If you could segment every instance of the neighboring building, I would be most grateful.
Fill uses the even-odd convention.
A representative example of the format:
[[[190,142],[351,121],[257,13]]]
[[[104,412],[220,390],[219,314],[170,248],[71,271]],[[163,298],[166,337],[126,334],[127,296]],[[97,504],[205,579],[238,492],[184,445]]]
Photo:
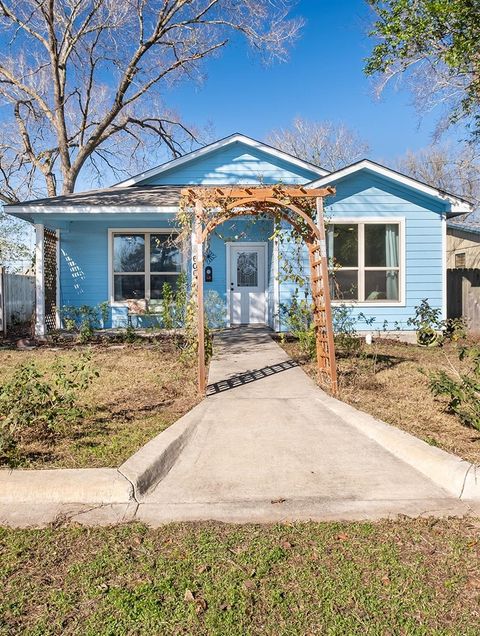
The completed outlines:
[[[449,220],[447,224],[447,269],[453,269],[455,268],[480,269],[480,220],[473,214],[463,215],[457,218]]]
[[[309,187],[336,186],[336,195],[325,201],[325,213],[328,220],[328,250],[336,265],[333,303],[352,305],[360,330],[408,328],[407,321],[424,297],[446,317],[446,219],[471,211],[470,203],[368,160],[364,160],[332,173],[245,136],[236,134],[166,163],[109,188],[17,204],[5,208],[10,213],[36,224],[37,302],[37,334],[59,325],[58,307],[92,305],[108,301],[110,311],[107,326],[126,326],[129,301],[161,302],[162,285],[166,280],[173,283],[186,265],[184,256],[168,239],[177,229],[176,219],[181,188],[187,185],[263,185],[279,183]],[[204,289],[216,291],[226,311],[226,325],[264,323],[277,330],[285,329],[281,309],[289,303],[297,285],[282,276],[285,262],[298,269],[292,245],[271,237],[274,233],[273,221],[241,219],[228,220],[211,237],[206,265],[211,268]]]

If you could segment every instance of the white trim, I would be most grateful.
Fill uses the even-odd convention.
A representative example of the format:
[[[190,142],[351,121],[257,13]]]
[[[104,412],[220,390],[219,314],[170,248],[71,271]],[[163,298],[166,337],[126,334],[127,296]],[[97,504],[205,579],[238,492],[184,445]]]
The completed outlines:
[[[448,259],[447,250],[447,219],[445,214],[444,214],[441,221],[442,225],[442,320],[447,320],[447,257]]]
[[[59,329],[61,328],[60,295],[60,255],[61,254],[60,247],[61,233],[60,229],[55,230],[56,238],[56,299],[55,318],[56,328]]]
[[[280,150],[274,148],[244,135],[236,133],[227,137],[189,153],[181,157],[167,162],[114,185],[114,187],[127,187],[148,179],[170,170],[176,168],[210,153],[226,147],[234,143],[240,142],[250,147],[260,150],[265,153],[288,162],[293,165],[304,168],[321,176],[328,174],[328,171],[300,159]]]
[[[110,307],[123,307],[127,306],[126,301],[114,301],[114,291],[113,250],[113,238],[115,234],[119,234],[126,233],[133,234],[137,233],[142,234],[166,234],[179,233],[175,228],[118,228],[108,228],[108,247],[107,251],[108,257],[108,301]],[[145,267],[145,271],[137,274],[145,276],[145,296],[148,297],[150,292],[150,275],[149,248],[146,241]],[[185,258],[182,254],[182,267],[185,263]],[[172,271],[172,275],[176,274]]]
[[[439,199],[450,204],[450,211],[459,214],[469,212],[473,209],[472,204],[455,196],[423,183],[415,179],[399,173],[369,160],[365,159],[356,163],[339,170],[331,173],[317,180],[308,183],[305,187],[312,188],[323,187],[361,170],[367,170],[414,189],[434,198]]]
[[[405,217],[360,217],[342,217],[337,219],[331,218],[329,225],[348,224],[355,224],[359,225],[359,264],[357,268],[351,268],[360,271],[361,265],[364,261],[364,224],[399,224],[399,252],[400,256],[399,271],[399,301],[379,301],[373,302],[354,300],[332,300],[332,305],[342,305],[353,306],[361,308],[368,307],[406,307],[406,226]],[[359,296],[363,298],[364,288],[364,276],[359,276]],[[371,270],[382,269],[389,269],[387,268],[376,268],[372,267]]]
[[[38,214],[46,214],[50,215],[59,213],[60,214],[118,214],[123,213],[127,214],[156,213],[165,214],[178,212],[178,206],[130,206],[126,205],[122,206],[109,206],[105,205],[101,206],[93,205],[82,206],[78,205],[72,206],[50,206],[46,205],[10,205],[6,211],[10,214],[23,214],[27,215]]]
[[[35,224],[36,241],[35,250],[35,270],[36,288],[35,321],[35,335],[41,338],[45,336],[46,332],[45,319],[45,296],[44,273],[44,224]]]
[[[225,242],[226,250],[226,285],[227,307],[227,327],[231,327],[231,293],[230,288],[231,266],[231,247],[263,247],[264,255],[264,324],[268,325],[268,260],[268,242],[250,242],[246,241],[242,242],[234,241],[232,242]]]

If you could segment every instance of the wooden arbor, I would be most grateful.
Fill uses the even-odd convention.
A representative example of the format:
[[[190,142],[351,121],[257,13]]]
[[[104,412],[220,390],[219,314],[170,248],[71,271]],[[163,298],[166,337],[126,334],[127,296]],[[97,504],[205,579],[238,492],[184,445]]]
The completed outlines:
[[[182,189],[180,210],[194,208],[194,227],[192,233],[192,274],[197,290],[198,364],[198,384],[200,393],[204,394],[206,389],[204,323],[203,278],[203,245],[208,236],[217,226],[234,217],[266,215],[288,222],[305,241],[309,254],[312,306],[316,337],[317,362],[319,375],[328,385],[333,396],[337,393],[337,380],[332,317],[328,273],[323,206],[323,198],[336,193],[334,188],[311,189],[278,185],[266,187],[191,187]],[[316,224],[313,220],[316,211]]]

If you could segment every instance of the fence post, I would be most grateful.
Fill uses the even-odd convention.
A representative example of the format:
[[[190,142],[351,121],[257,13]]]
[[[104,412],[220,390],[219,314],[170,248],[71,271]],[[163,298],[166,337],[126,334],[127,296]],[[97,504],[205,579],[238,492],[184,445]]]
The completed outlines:
[[[7,332],[6,311],[6,306],[5,291],[6,287],[5,282],[5,267],[0,265],[0,331],[5,336]]]

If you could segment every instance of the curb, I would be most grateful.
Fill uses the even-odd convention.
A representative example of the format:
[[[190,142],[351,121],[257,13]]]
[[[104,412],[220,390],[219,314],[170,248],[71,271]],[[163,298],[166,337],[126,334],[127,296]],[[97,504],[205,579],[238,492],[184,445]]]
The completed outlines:
[[[60,469],[0,471],[0,504],[9,504],[27,503],[34,504],[81,503],[98,504],[129,503],[133,497],[133,488],[131,483],[114,468],[100,468],[98,469]]]
[[[47,469],[43,470],[0,470],[0,504],[124,504],[132,502],[143,495],[167,474],[190,438],[203,416],[205,409],[205,400],[145,445],[118,468]]]
[[[203,417],[206,407],[206,399],[146,444],[120,466],[118,470],[132,485],[134,492],[134,497],[138,500],[150,489],[166,476],[196,429]]]
[[[480,501],[480,466],[468,462],[454,455],[436,447],[431,446],[413,435],[375,418],[353,407],[322,392],[317,398],[322,404],[341,417],[350,425],[357,429],[398,458],[410,465],[452,495],[462,500]]]

